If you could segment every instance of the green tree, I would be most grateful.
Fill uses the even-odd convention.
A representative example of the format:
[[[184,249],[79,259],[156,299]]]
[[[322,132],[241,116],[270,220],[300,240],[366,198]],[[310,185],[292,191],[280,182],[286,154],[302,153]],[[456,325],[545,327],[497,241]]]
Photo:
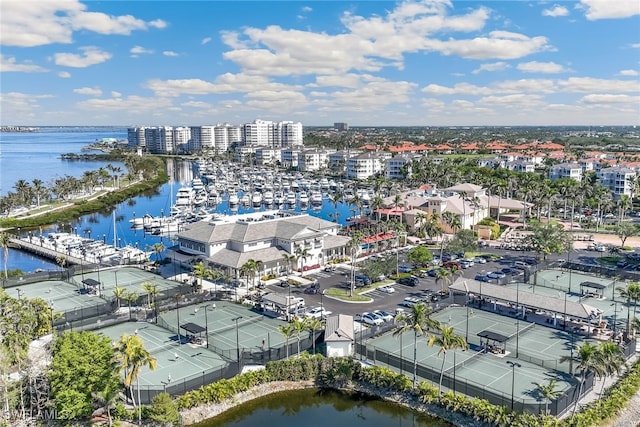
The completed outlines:
[[[630,237],[638,235],[640,232],[640,228],[635,224],[627,222],[623,222],[616,226],[615,230],[617,234],[621,241],[621,246],[624,247],[627,240]]]
[[[308,331],[311,332],[312,336],[312,344],[313,354],[315,354],[316,346],[315,347],[316,336],[316,332],[322,329],[323,325],[321,320],[317,318],[306,318],[305,321],[305,326]]]
[[[288,360],[289,356],[289,340],[295,333],[295,331],[291,324],[284,324],[286,325],[282,325],[277,328],[280,333],[285,337],[286,345],[286,357]]]
[[[562,253],[571,250],[572,246],[572,241],[568,233],[566,233],[561,225],[557,224],[535,224],[532,228],[532,233],[524,239],[525,243],[535,251],[542,255],[545,260],[548,254],[555,253]]]
[[[587,375],[591,372],[599,376],[604,371],[603,363],[598,351],[598,347],[596,345],[586,342],[577,348],[576,356],[578,361],[578,365],[577,368],[581,371],[579,385],[577,394],[579,397],[582,393],[582,389]],[[561,362],[569,360],[572,356],[565,356],[561,358]],[[575,404],[573,412],[575,414],[579,400],[577,398]]]
[[[427,248],[423,246],[417,246],[409,251],[407,254],[407,259],[411,262],[417,266],[424,266],[428,264],[433,258],[431,251]]]
[[[393,333],[394,337],[400,335],[408,331],[413,331],[414,335],[413,352],[413,387],[415,388],[417,381],[417,341],[419,336],[426,336],[431,328],[436,328],[440,323],[430,317],[431,311],[430,307],[423,303],[419,303],[411,307],[410,311],[397,315],[395,321],[397,328]]]
[[[446,268],[439,268],[436,272],[435,280],[436,284],[440,283],[441,287],[441,290],[444,291],[444,285],[445,283],[450,285],[452,280],[452,273],[450,269]]]
[[[213,276],[213,270],[205,266],[204,262],[201,261],[193,266],[193,273],[199,280],[199,289],[202,289],[203,285],[203,281],[206,277],[206,279],[211,279]]]
[[[283,253],[283,258],[286,264],[287,268],[287,274],[289,275],[297,264],[297,256],[294,254],[289,254],[285,253],[284,255]]]
[[[624,353],[621,347],[616,342],[599,342],[597,349],[599,358],[602,365],[602,376],[620,374],[625,363]],[[600,395],[604,391],[605,381],[603,381]]]
[[[95,390],[106,390],[110,388],[118,388],[119,380],[117,373],[117,366],[114,362],[114,350],[110,339],[106,336],[85,331],[83,332],[68,332],[57,337],[53,344],[51,368],[49,372],[49,378],[52,400],[56,402],[56,408],[59,414],[73,418],[87,416],[91,414],[94,399],[91,393]]]
[[[452,240],[448,242],[447,246],[447,250],[454,253],[461,252],[466,252],[476,250],[478,246],[478,242],[477,237],[475,231],[471,230],[461,230],[454,236]]]
[[[559,390],[557,390],[557,383],[556,379],[550,378],[546,384],[534,382],[533,384],[536,386],[536,390],[538,394],[541,398],[545,400],[545,415],[548,415],[549,411],[548,408],[549,402],[557,398],[562,392]]]
[[[116,286],[113,291],[113,294],[116,301],[117,307],[117,309],[120,309],[121,303],[121,299],[124,299],[126,293],[126,289],[121,287]]]
[[[10,238],[9,234],[5,232],[1,232],[0,235],[0,247],[3,249],[4,253],[4,278],[8,278],[7,262],[8,262],[10,242]]]
[[[139,376],[141,369],[146,366],[151,370],[155,370],[157,362],[148,350],[144,348],[143,341],[139,336],[123,334],[115,346],[115,360],[119,362],[120,371],[125,371],[124,383],[129,389],[132,400],[135,406],[136,402],[131,392],[133,383],[136,382],[138,398],[138,423],[141,424],[141,414],[140,395]]]
[[[307,325],[304,319],[301,319],[295,318],[291,324],[293,331],[296,336],[297,340],[297,353],[298,357],[300,356],[301,348],[300,349],[301,338],[301,334],[307,329]]]
[[[440,333],[439,335],[434,334],[430,336],[428,343],[429,346],[437,345],[439,348],[438,355],[442,354],[443,357],[439,382],[439,392],[441,392],[444,369],[447,351],[451,350],[462,349],[467,349],[468,345],[463,337],[456,335],[454,327],[449,326],[439,325],[438,329]]]
[[[100,392],[94,393],[93,396],[96,401],[103,407],[106,413],[109,427],[113,426],[113,421],[111,411],[115,406],[115,402],[117,401],[119,392],[120,392],[120,387],[113,383],[109,383],[111,384],[107,384],[106,388]]]
[[[179,425],[180,414],[177,406],[168,393],[160,393],[152,399],[151,407],[149,409],[149,418],[156,423],[162,426],[173,425]]]

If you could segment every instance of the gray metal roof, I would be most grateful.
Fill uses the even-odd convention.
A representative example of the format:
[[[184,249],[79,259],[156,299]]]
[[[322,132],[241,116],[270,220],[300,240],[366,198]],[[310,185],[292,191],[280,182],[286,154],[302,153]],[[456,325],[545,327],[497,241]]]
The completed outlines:
[[[353,316],[341,314],[336,315],[331,315],[327,317],[325,333],[325,342],[352,341],[354,340],[354,330],[353,323],[354,321]]]
[[[565,314],[570,317],[579,319],[588,320],[600,315],[602,311],[592,306],[578,302],[566,300],[564,297],[559,297],[537,294],[533,294],[529,292],[520,292],[516,289],[508,288],[503,286],[480,282],[475,280],[459,279],[448,288],[456,292],[470,293],[480,296],[494,299],[509,303],[516,303],[528,307],[558,314]]]
[[[239,268],[249,260],[252,259],[261,261],[265,263],[278,260],[283,260],[283,256],[286,252],[275,247],[269,247],[267,248],[244,252],[238,252],[225,248],[211,255],[209,259],[213,262],[220,265],[233,268]]]

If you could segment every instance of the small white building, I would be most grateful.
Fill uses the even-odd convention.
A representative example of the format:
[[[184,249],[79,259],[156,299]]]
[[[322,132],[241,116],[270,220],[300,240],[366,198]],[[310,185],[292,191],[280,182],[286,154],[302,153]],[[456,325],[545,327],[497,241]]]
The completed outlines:
[[[637,174],[632,168],[617,166],[615,167],[605,168],[600,170],[597,174],[600,184],[608,188],[611,192],[614,198],[618,199],[623,195],[631,197],[634,195],[634,185]]]
[[[549,178],[552,182],[563,178],[567,178],[572,179],[578,182],[582,181],[583,168],[577,163],[564,163],[562,164],[554,165],[549,168]]]
[[[325,333],[326,357],[346,357],[354,355],[355,336],[354,331],[354,317],[349,315],[340,314],[336,315],[331,315],[327,317]]]
[[[385,161],[391,157],[391,153],[385,152],[367,152],[351,158],[347,159],[346,164],[346,175],[348,179],[364,180],[381,172],[384,170]]]

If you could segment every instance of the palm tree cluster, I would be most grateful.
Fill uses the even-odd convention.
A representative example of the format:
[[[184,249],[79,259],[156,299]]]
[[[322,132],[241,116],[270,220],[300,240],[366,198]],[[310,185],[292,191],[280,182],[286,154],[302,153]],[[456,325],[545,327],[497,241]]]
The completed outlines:
[[[395,321],[397,327],[393,334],[395,336],[399,336],[407,332],[413,332],[414,337],[413,344],[413,386],[415,389],[417,382],[417,348],[418,338],[428,336],[428,346],[434,346],[435,345],[439,347],[438,355],[443,357],[440,374],[439,389],[441,391],[447,352],[451,350],[462,349],[468,348],[468,344],[464,338],[456,334],[453,327],[441,324],[436,320],[431,318],[432,309],[424,303],[419,303],[412,306],[409,312],[400,314],[396,316]],[[433,330],[437,331],[432,334],[429,333]]]
[[[321,319],[308,317],[302,319],[294,318],[292,322],[278,327],[278,331],[285,337],[286,355],[287,359],[289,356],[289,339],[295,336],[297,339],[297,355],[300,356],[301,350],[300,346],[301,342],[302,334],[306,331],[312,334],[312,342],[313,354],[315,354],[315,350],[316,332],[323,328],[323,322]]]

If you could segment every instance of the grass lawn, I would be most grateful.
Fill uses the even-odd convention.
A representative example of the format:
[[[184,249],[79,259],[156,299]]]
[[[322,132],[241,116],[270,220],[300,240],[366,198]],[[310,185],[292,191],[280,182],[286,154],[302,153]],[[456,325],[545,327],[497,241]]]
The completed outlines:
[[[371,298],[358,294],[363,288],[359,288],[354,294],[353,296],[349,296],[350,292],[348,289],[338,288],[333,287],[329,288],[325,291],[325,295],[344,301],[351,302],[371,302],[372,300]],[[372,289],[371,285],[367,289]]]

